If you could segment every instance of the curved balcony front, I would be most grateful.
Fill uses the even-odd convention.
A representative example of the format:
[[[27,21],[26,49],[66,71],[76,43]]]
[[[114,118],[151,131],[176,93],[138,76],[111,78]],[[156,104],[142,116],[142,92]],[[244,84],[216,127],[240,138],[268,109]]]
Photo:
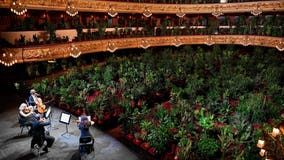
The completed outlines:
[[[284,1],[258,1],[254,2],[234,3],[221,3],[199,4],[174,4],[142,3],[124,2],[102,1],[78,0],[72,4],[80,12],[103,12],[107,13],[111,10],[112,12],[123,13],[139,13],[143,14],[146,10],[154,14],[176,14],[182,12],[185,14],[214,14],[215,12],[230,13],[252,13],[273,12],[284,12]],[[31,9],[36,10],[65,11],[68,4],[65,0],[30,0],[28,1],[24,1],[23,3],[28,10]],[[10,1],[5,0],[0,3],[0,8],[10,8]]]
[[[186,36],[164,36],[150,37],[128,38],[112,39],[108,39],[89,41],[73,42],[58,44],[42,45],[30,47],[16,48],[7,48],[3,49],[3,52],[8,54],[8,53],[14,56],[6,60],[9,61],[15,60],[18,63],[45,61],[55,59],[71,57],[72,49],[75,45],[78,51],[80,51],[80,54],[84,54],[109,51],[110,52],[115,52],[116,50],[134,48],[144,48],[162,46],[174,46],[178,47],[182,45],[202,45],[225,44],[231,44],[247,46],[249,45],[256,46],[261,46],[277,48],[278,50],[283,51],[284,49],[284,39],[277,37],[260,36],[242,35],[190,35]]]

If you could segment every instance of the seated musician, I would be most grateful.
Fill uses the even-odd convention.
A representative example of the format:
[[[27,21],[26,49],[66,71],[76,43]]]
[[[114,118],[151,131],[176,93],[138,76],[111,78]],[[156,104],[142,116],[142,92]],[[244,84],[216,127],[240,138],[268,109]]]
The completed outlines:
[[[35,112],[38,113],[44,113],[46,112],[46,108],[42,101],[42,99],[41,99],[39,94],[35,92],[37,91],[35,89],[31,89],[30,91],[30,95],[28,99],[28,104],[32,106],[34,106]]]
[[[85,115],[81,115],[80,118],[80,120],[77,120],[78,126],[79,130],[80,128],[81,133],[80,137],[84,137],[89,136],[93,137],[89,130],[89,127],[93,125],[94,123],[94,121],[89,120],[87,116]]]
[[[32,123],[34,119],[35,113],[32,106],[28,106],[26,103],[22,103],[19,108],[19,122],[20,124],[25,125],[31,126]]]

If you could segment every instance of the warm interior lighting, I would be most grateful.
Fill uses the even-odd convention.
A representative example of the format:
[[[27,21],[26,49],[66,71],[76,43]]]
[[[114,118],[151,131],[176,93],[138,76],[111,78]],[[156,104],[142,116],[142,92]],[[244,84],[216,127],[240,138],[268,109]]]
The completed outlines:
[[[177,16],[181,18],[185,16],[185,14],[180,7],[178,11],[176,14]]]
[[[2,53],[2,54],[0,58],[0,63],[8,67],[13,65],[13,64],[17,63],[17,61],[14,56],[12,52],[7,52],[5,53],[6,52]]]
[[[150,17],[152,14],[151,10],[146,7],[145,8],[143,12],[143,15],[146,17]]]
[[[274,137],[278,136],[279,134],[280,136],[280,130],[277,128],[273,128],[272,135]]]
[[[56,59],[50,59],[52,60],[48,60],[48,63],[56,63]]]
[[[66,7],[66,13],[71,16],[72,16],[72,17],[77,15],[78,13],[78,11],[73,4],[69,2]]]
[[[10,8],[11,12],[12,12],[18,15],[22,15],[26,13],[27,11],[27,10],[24,4],[23,3],[22,4],[20,0],[12,0],[10,6]]]
[[[80,56],[81,55],[81,51],[74,45],[76,44],[72,44],[71,47],[70,52],[70,56],[73,56],[71,57],[76,58]]]
[[[115,42],[108,42],[108,46],[107,50],[111,52],[115,52],[117,49],[117,48],[114,43]]]
[[[258,140],[257,147],[259,148],[263,148],[265,143],[265,141],[263,140]]]
[[[266,150],[265,149],[261,149],[259,153],[261,157],[264,157],[266,152]]]
[[[108,15],[111,15],[109,16],[114,17],[118,14],[112,6],[110,6],[108,10]]]
[[[144,39],[141,40],[141,45],[140,45],[142,48],[147,49],[149,46],[150,48],[150,45],[148,41]]]
[[[282,130],[284,131],[284,118],[282,116],[280,122],[279,122],[272,128],[272,132],[271,133],[264,130],[264,129],[262,130],[263,136],[258,140],[257,145],[258,148],[261,148],[259,155],[267,159],[283,159],[284,155],[284,148],[282,136],[284,133]]]

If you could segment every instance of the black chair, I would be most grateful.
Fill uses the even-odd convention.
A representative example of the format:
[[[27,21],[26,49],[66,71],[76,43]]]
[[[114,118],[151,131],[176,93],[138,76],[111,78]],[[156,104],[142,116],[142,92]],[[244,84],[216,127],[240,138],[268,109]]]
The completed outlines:
[[[79,142],[79,151],[81,155],[84,155],[89,154],[94,151],[94,141],[93,137],[89,136],[85,137],[80,137]]]
[[[21,130],[19,135],[21,136],[22,135],[25,128],[27,129],[29,135],[32,133],[29,133],[31,126],[31,124],[29,124],[24,120],[19,116],[21,115],[18,115],[18,121],[20,125],[20,128]]]

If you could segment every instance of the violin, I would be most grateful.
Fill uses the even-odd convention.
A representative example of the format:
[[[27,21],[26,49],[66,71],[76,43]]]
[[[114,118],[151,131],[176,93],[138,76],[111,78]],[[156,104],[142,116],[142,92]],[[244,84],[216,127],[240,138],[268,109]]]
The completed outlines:
[[[31,110],[27,107],[26,106],[23,110],[24,113],[26,114],[30,113]]]

